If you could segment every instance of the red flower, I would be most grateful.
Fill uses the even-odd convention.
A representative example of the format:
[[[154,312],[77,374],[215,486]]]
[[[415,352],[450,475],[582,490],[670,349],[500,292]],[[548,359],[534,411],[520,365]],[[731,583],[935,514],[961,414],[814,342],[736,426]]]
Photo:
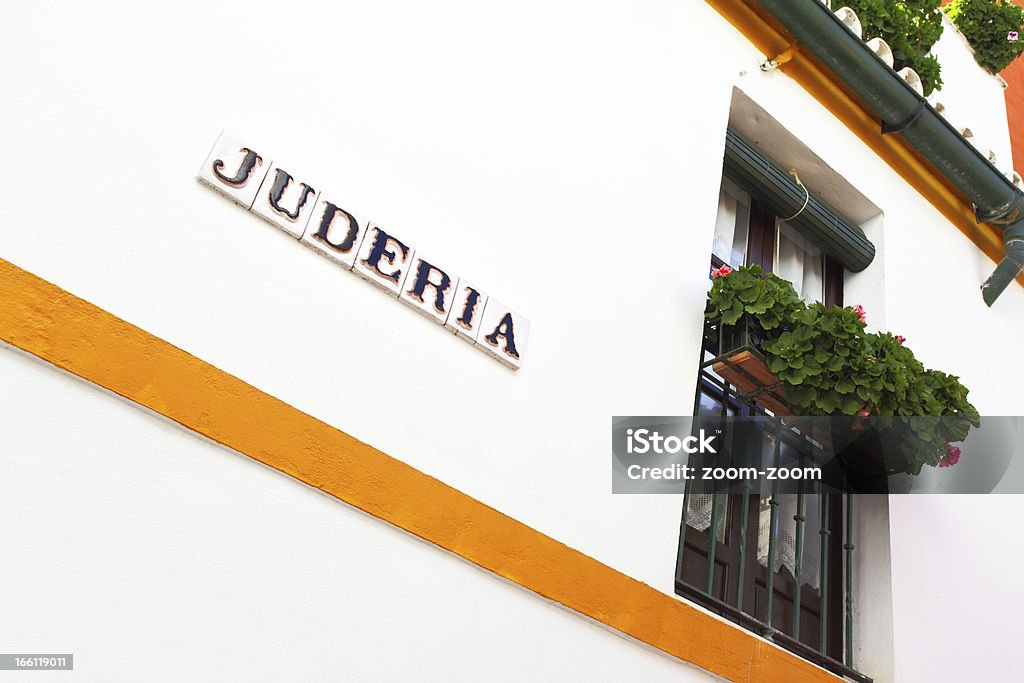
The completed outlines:
[[[900,345],[903,345],[905,343],[906,339],[904,336],[900,335],[895,335],[895,339],[899,342]]]
[[[857,415],[861,417],[866,417],[870,415],[870,411],[866,406],[861,408],[861,410],[857,412]]]
[[[948,443],[946,445],[947,451],[947,455],[942,458],[939,464],[939,467],[949,467],[958,463],[961,453],[961,449]]]
[[[718,268],[714,268],[711,272],[711,276],[713,279],[722,276],[726,276],[733,272],[732,268],[726,264]]]
[[[860,304],[853,306],[853,311],[857,314],[859,319],[861,323],[866,325],[866,316],[864,308]]]

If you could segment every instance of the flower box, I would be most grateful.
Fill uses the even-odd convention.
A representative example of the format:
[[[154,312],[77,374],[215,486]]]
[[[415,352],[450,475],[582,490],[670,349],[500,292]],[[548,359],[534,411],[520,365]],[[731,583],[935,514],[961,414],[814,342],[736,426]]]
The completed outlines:
[[[843,459],[846,466],[868,476],[901,473],[918,475],[924,465],[944,467],[955,463],[953,444],[965,440],[972,428],[980,425],[977,409],[967,400],[968,389],[953,375],[925,368],[906,345],[904,337],[886,332],[867,332],[865,312],[861,306],[839,307],[801,301],[790,283],[755,266],[735,269],[725,266],[712,271],[712,284],[705,311],[705,353],[701,368],[712,368],[723,381],[735,386],[738,399],[759,405],[790,423],[798,415],[796,428]],[[819,438],[814,435],[821,428],[807,418],[830,418]],[[866,433],[868,427],[876,427],[878,440]]]
[[[751,349],[739,349],[721,358],[712,365],[712,370],[724,380],[735,387],[765,409],[778,416],[789,416],[793,414],[785,403],[779,380],[769,371],[763,356]]]
[[[777,416],[792,416],[792,412],[786,403],[780,381],[768,368],[764,357],[758,348],[760,337],[756,330],[756,325],[749,316],[744,316],[734,325],[723,325],[717,320],[708,327],[708,348],[717,348],[717,356],[707,363],[716,374],[750,400]]]

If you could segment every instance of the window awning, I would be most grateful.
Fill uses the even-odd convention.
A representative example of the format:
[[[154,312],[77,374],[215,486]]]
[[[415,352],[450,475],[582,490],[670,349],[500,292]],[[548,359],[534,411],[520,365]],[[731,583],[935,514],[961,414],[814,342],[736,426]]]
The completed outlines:
[[[724,165],[725,175],[767,206],[779,217],[794,216],[786,222],[850,271],[858,272],[866,268],[874,258],[875,248],[858,225],[842,215],[825,202],[796,181],[794,177],[737,132],[731,129],[727,131]]]

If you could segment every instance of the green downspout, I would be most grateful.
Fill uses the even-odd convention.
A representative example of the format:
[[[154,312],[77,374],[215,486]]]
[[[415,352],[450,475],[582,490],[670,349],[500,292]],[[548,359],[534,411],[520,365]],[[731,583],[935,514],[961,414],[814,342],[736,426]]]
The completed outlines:
[[[881,119],[883,134],[898,134],[904,139],[974,203],[978,222],[991,223],[1002,229],[1007,252],[995,271],[982,286],[982,296],[989,307],[1024,268],[1024,195],[990,162],[848,28],[823,4],[816,0],[758,0],[759,4],[773,16],[792,36],[829,69]]]

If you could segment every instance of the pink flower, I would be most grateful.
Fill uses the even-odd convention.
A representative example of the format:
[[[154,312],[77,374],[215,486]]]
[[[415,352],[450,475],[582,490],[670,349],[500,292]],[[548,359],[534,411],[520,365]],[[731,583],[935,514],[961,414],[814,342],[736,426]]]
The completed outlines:
[[[1007,40],[1011,42],[1017,42],[1019,38],[1019,35],[1017,31],[1009,31],[1007,35]]]
[[[897,340],[900,345],[902,345],[905,343],[906,339],[904,336],[900,335],[895,335],[895,339]]]
[[[862,431],[865,427],[863,418],[870,416],[870,411],[867,406],[863,406],[856,414],[858,418],[852,422],[851,427],[852,431]]]
[[[942,458],[939,464],[939,467],[948,467],[957,464],[960,458],[961,453],[961,449],[948,443],[946,445],[947,451],[947,455]]]
[[[861,323],[866,325],[866,314],[864,309],[860,304],[853,306],[853,311],[857,314],[859,319]]]
[[[726,264],[718,268],[714,268],[711,272],[711,276],[713,279],[722,276],[726,276],[733,272],[732,268]]]

